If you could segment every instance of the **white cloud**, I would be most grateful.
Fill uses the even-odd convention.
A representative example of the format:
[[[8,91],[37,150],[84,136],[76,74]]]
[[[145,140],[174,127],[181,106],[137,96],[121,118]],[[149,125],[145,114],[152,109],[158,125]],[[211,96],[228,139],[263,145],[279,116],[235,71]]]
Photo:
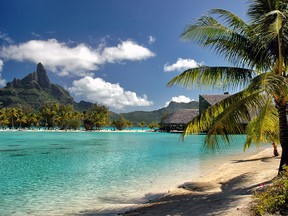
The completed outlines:
[[[156,40],[156,38],[152,36],[149,36],[149,41],[148,42],[149,44],[153,44]]]
[[[183,95],[181,95],[177,97],[171,97],[173,98],[169,101],[165,103],[165,107],[167,107],[170,103],[171,102],[173,101],[179,103],[188,103],[192,101],[194,101],[194,99],[190,99],[190,98]]]
[[[16,45],[3,46],[0,50],[0,56],[3,60],[28,61],[35,63],[41,62],[47,68],[61,76],[71,75],[78,76],[91,76],[93,72],[99,70],[100,66],[108,62],[113,63],[127,60],[130,61],[143,60],[154,56],[155,54],[148,49],[130,40],[122,42],[115,47],[102,47],[102,45],[95,49],[83,43],[73,47],[69,47],[67,43],[63,43],[59,42],[55,39],[51,39],[47,40],[31,40],[27,42]]]
[[[164,71],[167,72],[176,71],[182,71],[191,68],[195,68],[200,66],[204,63],[197,63],[195,60],[191,59],[186,59],[178,58],[177,62],[176,63],[169,65],[167,62],[164,66]]]
[[[155,54],[148,49],[142,46],[141,46],[130,40],[123,42],[116,47],[106,47],[103,51],[102,56],[104,60],[112,63],[125,60],[129,60],[133,61],[142,60],[155,56]]]
[[[113,108],[120,110],[128,106],[149,106],[153,104],[153,102],[148,100],[147,96],[145,95],[141,97],[137,96],[136,92],[129,91],[125,91],[118,83],[114,84],[107,82],[101,78],[94,78],[87,76],[81,79],[73,81],[73,86],[69,90],[73,95],[84,97],[84,100],[87,100],[91,102],[95,102],[100,103]]]

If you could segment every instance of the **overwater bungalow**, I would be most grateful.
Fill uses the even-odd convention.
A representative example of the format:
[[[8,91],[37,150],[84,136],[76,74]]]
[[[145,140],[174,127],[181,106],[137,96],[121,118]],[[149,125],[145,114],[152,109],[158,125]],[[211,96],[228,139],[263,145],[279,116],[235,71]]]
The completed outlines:
[[[190,121],[195,117],[208,108],[228,97],[229,97],[229,93],[224,93],[226,94],[218,95],[199,95],[199,109],[181,109],[171,114],[163,120],[162,120],[160,129],[161,131],[170,132],[183,132],[184,129],[189,121]]]
[[[171,114],[161,122],[161,126],[160,130],[168,132],[183,132],[184,129],[189,121],[195,117],[199,114],[199,110],[197,109],[180,109]]]

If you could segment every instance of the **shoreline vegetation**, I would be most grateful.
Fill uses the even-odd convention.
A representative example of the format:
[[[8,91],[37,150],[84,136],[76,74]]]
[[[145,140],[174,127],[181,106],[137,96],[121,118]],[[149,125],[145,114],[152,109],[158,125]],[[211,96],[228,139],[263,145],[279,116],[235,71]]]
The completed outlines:
[[[26,132],[124,132],[154,132],[156,131],[148,128],[131,128],[120,130],[119,130],[112,128],[106,128],[95,130],[76,129],[66,129],[52,128],[54,129],[48,128],[32,128],[34,129],[28,128],[19,128],[15,129],[5,128],[0,128],[0,132],[12,132],[17,131],[17,132],[21,131]]]
[[[144,215],[215,215],[224,216],[228,215],[239,216],[250,215],[249,210],[251,205],[253,192],[262,188],[267,184],[268,184],[277,176],[280,157],[271,156],[272,148],[267,148],[254,155],[242,160],[236,160],[232,159],[228,162],[223,164],[217,169],[198,178],[190,182],[186,182],[162,196],[144,204],[141,204],[126,210],[125,216]],[[96,213],[96,215],[99,213],[106,213],[101,211]]]
[[[104,106],[105,105],[94,104],[86,111],[80,112],[75,110],[72,105],[66,105],[55,102],[47,102],[37,111],[28,106],[26,107],[23,106],[15,107],[0,108],[0,128],[5,129],[16,129],[23,130],[32,129],[55,130],[55,129],[64,131],[71,130],[77,130],[98,131],[104,129],[119,130],[129,130],[133,128],[139,128],[143,129],[149,127],[150,131],[160,127],[159,122],[150,122],[148,126],[145,121],[136,122],[132,122],[126,119],[121,115],[118,117],[112,117],[108,107]]]

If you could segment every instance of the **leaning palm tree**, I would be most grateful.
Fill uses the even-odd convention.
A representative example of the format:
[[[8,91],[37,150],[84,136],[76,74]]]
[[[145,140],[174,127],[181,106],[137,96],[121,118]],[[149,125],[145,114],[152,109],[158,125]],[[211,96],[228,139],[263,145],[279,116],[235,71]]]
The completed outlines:
[[[287,0],[250,0],[248,11],[249,23],[247,23],[234,14],[228,11],[220,9],[212,9],[209,14],[198,19],[197,22],[187,27],[182,36],[183,39],[197,42],[200,46],[211,48],[216,54],[225,58],[232,66],[216,67],[202,66],[184,71],[169,82],[167,86],[178,85],[182,85],[186,87],[193,87],[196,85],[206,85],[213,88],[220,87],[226,90],[230,88],[241,91],[232,95],[211,107],[189,122],[182,136],[201,131],[208,131],[205,142],[206,145],[212,148],[218,147],[219,141],[219,134],[225,141],[229,141],[229,134],[238,133],[244,133],[245,129],[240,123],[244,121],[251,122],[251,113],[255,113],[264,108],[267,101],[267,97],[271,99],[276,109],[279,122],[279,136],[282,152],[279,170],[281,172],[283,164],[288,164],[288,129],[286,113],[286,105],[288,98],[287,69],[286,65],[288,58],[288,21]]]

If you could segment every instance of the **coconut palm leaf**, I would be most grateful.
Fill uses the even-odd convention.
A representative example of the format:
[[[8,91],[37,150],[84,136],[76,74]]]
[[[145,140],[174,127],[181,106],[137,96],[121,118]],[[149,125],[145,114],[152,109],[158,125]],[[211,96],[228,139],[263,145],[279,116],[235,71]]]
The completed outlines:
[[[287,78],[282,76],[280,76],[272,72],[268,72],[259,75],[255,77],[247,88],[247,91],[253,92],[256,91],[260,91],[268,95],[272,96],[273,99],[277,101],[283,101],[283,102],[286,107],[286,103],[288,99],[288,85]]]
[[[263,102],[261,97],[259,97],[259,91],[252,94],[246,91],[242,91],[238,93],[230,96],[207,109],[195,118],[190,121],[185,129],[183,133],[183,137],[189,134],[193,134],[205,131],[207,131],[207,138],[205,144],[214,150],[216,138],[218,137],[214,136],[212,140],[213,135],[222,135],[225,140],[229,141],[227,135],[232,134],[236,134],[243,133],[243,126],[239,123],[248,122],[251,118],[251,113],[256,111],[254,111],[254,107],[262,106]]]
[[[260,68],[266,70],[271,68],[271,56],[267,54],[266,49],[267,49],[264,43],[260,43],[262,40],[253,27],[248,25],[240,18],[234,14],[228,11],[219,9],[210,10],[210,15],[204,16],[198,19],[196,23],[186,27],[181,36],[182,39],[195,41],[203,47],[211,48],[215,53],[234,65],[239,67]],[[224,24],[222,24],[212,17],[214,15],[218,16],[223,19]],[[263,62],[263,64],[259,65],[259,61]],[[258,46],[254,46],[257,42]]]
[[[174,85],[178,85],[183,86],[189,88],[195,87],[195,83],[199,87],[200,85],[212,88],[220,88],[225,89],[229,87],[236,88],[242,88],[247,85],[256,74],[253,70],[243,68],[231,67],[215,67],[201,66],[203,67],[193,68],[185,71],[181,74],[172,79],[167,85],[170,87]]]
[[[259,146],[264,143],[268,142],[275,143],[279,143],[279,123],[277,110],[272,102],[271,98],[267,97],[266,98],[266,102],[265,106],[262,107],[260,111],[249,123],[246,129],[247,138],[244,146],[244,150],[245,150],[250,147],[252,143],[257,145],[258,146]]]

